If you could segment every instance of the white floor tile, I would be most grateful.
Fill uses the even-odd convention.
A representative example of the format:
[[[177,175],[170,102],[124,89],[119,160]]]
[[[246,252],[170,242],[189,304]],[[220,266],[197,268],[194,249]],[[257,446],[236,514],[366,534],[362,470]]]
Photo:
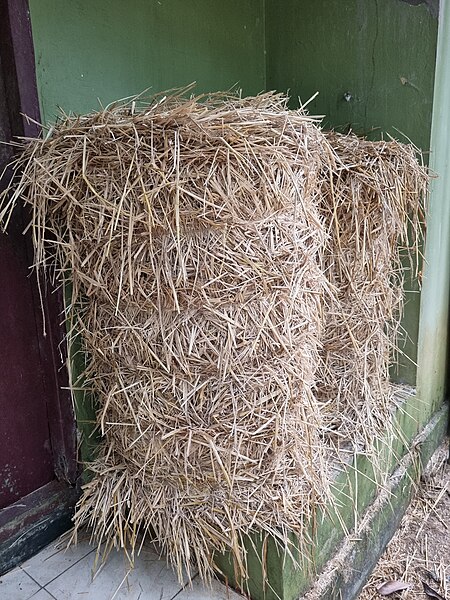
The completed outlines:
[[[217,581],[213,581],[212,588],[206,587],[197,577],[192,583],[192,587],[188,586],[176,596],[175,600],[243,600],[243,596],[237,593],[229,587],[228,587]]]
[[[20,568],[17,568],[12,571],[4,575],[0,576],[0,598],[7,600],[27,600],[32,597],[35,593],[39,591],[40,586]]]
[[[48,592],[45,589],[41,588],[38,592],[31,597],[30,600],[55,600],[53,596]]]
[[[61,541],[57,541],[52,543],[42,550],[36,555],[21,565],[26,572],[42,586],[46,586],[47,584],[90,553],[94,551],[94,547],[89,545],[87,541],[80,541],[76,546],[72,546],[67,549],[67,539]]]
[[[112,552],[107,561],[92,578],[95,554],[90,554],[84,558],[46,586],[47,590],[58,600],[113,600],[171,600],[181,588],[174,573],[159,556],[150,549],[144,548],[136,561],[134,569],[130,571],[129,566],[122,552]]]

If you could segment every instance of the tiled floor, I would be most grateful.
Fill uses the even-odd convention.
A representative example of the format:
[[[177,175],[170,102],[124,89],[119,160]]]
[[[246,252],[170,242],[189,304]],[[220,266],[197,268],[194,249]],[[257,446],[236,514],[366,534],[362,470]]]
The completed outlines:
[[[183,586],[179,584],[175,575],[165,562],[152,549],[143,549],[132,571],[121,553],[112,553],[105,564],[99,569],[94,569],[96,550],[85,541],[81,541],[77,546],[66,549],[66,543],[61,541],[49,545],[37,555],[9,573],[0,577],[0,600],[96,600],[185,600],[244,600],[241,596],[216,581],[212,589],[205,588],[196,577],[189,586],[186,578]]]

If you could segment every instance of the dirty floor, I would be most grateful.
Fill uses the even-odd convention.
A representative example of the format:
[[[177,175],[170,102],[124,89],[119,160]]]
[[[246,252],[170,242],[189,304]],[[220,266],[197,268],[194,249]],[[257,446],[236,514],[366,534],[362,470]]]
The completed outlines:
[[[361,594],[358,600],[381,600],[383,596],[391,600],[450,600],[450,478],[449,441],[447,440],[430,460],[414,499],[403,519],[400,527],[392,539]],[[405,590],[400,590],[387,594],[388,590],[402,587],[407,586]]]

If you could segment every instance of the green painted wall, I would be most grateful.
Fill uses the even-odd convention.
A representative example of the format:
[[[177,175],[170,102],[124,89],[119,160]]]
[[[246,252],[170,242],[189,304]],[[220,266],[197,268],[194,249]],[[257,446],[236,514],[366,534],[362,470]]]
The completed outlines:
[[[59,105],[67,111],[86,112],[99,107],[97,97],[103,104],[141,92],[150,87],[155,92],[196,82],[198,91],[214,91],[226,89],[238,83],[246,94],[258,93],[265,88],[263,0],[70,0],[29,0],[36,56],[38,86],[44,122],[53,121]]]
[[[324,126],[368,134],[373,138],[380,138],[384,131],[402,140],[399,130],[426,152],[430,149],[430,137],[438,22],[425,5],[413,6],[400,0],[266,0],[266,53],[267,60],[266,81],[267,89],[288,90],[294,99],[300,97],[304,103],[318,91],[320,95],[307,107],[311,113],[325,115]],[[405,343],[404,351],[415,363],[417,356],[417,345],[420,299],[416,286],[410,286],[407,276],[407,299],[403,324],[411,339]],[[416,371],[414,363],[403,358],[395,378],[415,385]]]

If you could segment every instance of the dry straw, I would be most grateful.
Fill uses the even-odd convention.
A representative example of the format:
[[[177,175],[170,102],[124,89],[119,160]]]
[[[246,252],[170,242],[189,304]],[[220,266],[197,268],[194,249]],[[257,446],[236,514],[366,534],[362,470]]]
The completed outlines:
[[[66,311],[80,333],[90,362],[84,378],[98,400],[97,422],[103,436],[98,457],[90,467],[94,476],[84,490],[75,519],[76,528],[88,523],[97,542],[123,547],[131,557],[138,548],[138,533],[157,539],[180,574],[195,565],[204,579],[211,577],[215,551],[231,551],[237,572],[246,574],[246,557],[241,538],[256,530],[272,535],[285,547],[290,530],[306,543],[308,523],[317,507],[329,502],[330,450],[338,435],[357,444],[375,434],[364,426],[383,423],[391,409],[388,370],[402,303],[398,240],[402,235],[405,245],[408,217],[416,230],[419,201],[427,182],[426,171],[417,163],[414,150],[394,142],[374,144],[352,136],[324,135],[316,120],[299,111],[288,110],[286,97],[269,93],[246,99],[223,95],[186,99],[176,92],[138,107],[135,102],[114,105],[85,117],[63,117],[44,140],[29,141],[14,167],[22,174],[9,200],[3,197],[3,223],[19,199],[31,205],[36,264],[62,282],[70,272],[74,293]]]
[[[427,171],[417,163],[417,148],[394,141],[371,142],[352,135],[343,136],[332,132],[325,134],[335,157],[328,177],[323,180],[320,209],[326,226],[327,240],[323,255],[323,269],[334,293],[327,294],[321,353],[322,362],[317,373],[317,393],[328,434],[335,439],[351,440],[353,445],[363,448],[373,447],[387,425],[398,391],[389,383],[389,371],[396,349],[403,306],[404,274],[410,269],[410,278],[415,277],[420,260],[421,214],[420,199],[426,197]]]

